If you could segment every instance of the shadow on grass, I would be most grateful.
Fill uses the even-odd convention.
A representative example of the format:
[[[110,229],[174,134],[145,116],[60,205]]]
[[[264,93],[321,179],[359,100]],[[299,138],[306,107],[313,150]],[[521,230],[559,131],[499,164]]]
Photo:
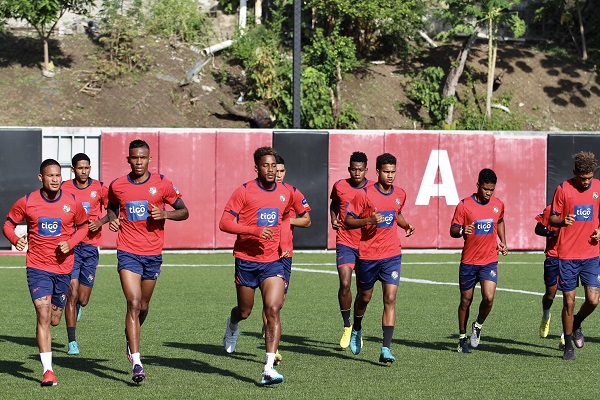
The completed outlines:
[[[5,374],[12,375],[13,377],[27,380],[39,383],[39,380],[32,377],[33,371],[27,368],[23,367],[24,363],[20,362],[0,360],[0,375]]]
[[[33,347],[37,353],[38,347],[37,341],[35,337],[19,337],[3,335],[0,335],[0,342],[5,341],[24,346]],[[63,351],[66,345],[52,342],[52,351]]]
[[[76,356],[53,356],[53,364],[61,367],[79,371],[84,371],[100,378],[110,379],[116,381],[122,381],[130,384],[129,379],[124,379],[114,376],[114,374],[123,375],[129,375],[122,369],[115,369],[102,364],[109,362],[109,360],[103,359],[95,359]]]

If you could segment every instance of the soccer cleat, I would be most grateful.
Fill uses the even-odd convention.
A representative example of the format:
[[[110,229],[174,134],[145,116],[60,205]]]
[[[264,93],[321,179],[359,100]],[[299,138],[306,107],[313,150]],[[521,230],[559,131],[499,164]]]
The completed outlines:
[[[133,368],[133,372],[132,381],[138,383],[140,383],[145,380],[146,376],[142,366],[140,364],[136,364]]]
[[[276,384],[280,383],[284,381],[284,379],[283,375],[279,374],[275,369],[271,368],[268,372],[266,371],[262,372],[261,385],[264,385],[263,386]]]
[[[80,353],[78,346],[78,344],[76,341],[72,341],[68,343],[68,350],[67,354],[72,355],[79,355]]]
[[[43,380],[42,378],[41,386],[56,386],[57,384],[57,380],[55,374],[50,370],[46,370],[43,375]]]
[[[277,349],[275,356],[274,364],[277,365],[282,361],[282,356]]]
[[[547,320],[543,319],[541,320],[539,332],[541,338],[545,338],[548,336],[549,332],[551,316],[549,316],[549,318]]]
[[[352,332],[352,328],[351,326],[349,327],[344,327],[344,331],[342,336],[340,340],[340,347],[344,350],[348,348],[350,344],[350,341]]]
[[[352,353],[355,355],[359,354],[362,348],[363,343],[362,338],[362,330],[357,331],[353,330],[352,329],[351,336],[349,346]]]
[[[570,347],[572,348],[565,348],[564,351],[563,356],[563,360],[569,360],[567,361],[574,360],[575,360],[575,355],[574,348]]]
[[[382,347],[379,359],[379,362],[386,363],[391,363],[395,362],[396,358],[392,355],[390,348],[386,347]]]
[[[227,322],[226,331],[223,340],[224,347],[226,352],[228,353],[232,353],[235,351],[238,335],[239,337],[239,325],[238,327],[235,331],[230,329],[230,320],[229,318]]]
[[[459,341],[458,345],[457,350],[459,353],[470,353],[468,345],[468,339],[466,336],[462,338],[459,338]]]
[[[561,335],[561,337],[559,343],[559,350],[564,350],[565,348],[565,340],[564,335]]]
[[[585,340],[581,327],[580,327],[573,331],[573,342],[577,348],[581,348],[585,345]]]
[[[478,347],[478,346],[480,342],[481,328],[476,327],[475,322],[473,322],[472,325],[472,334],[470,338],[470,342],[472,347],[474,348]]]
[[[78,303],[77,302],[76,308],[77,314],[76,321],[79,322],[82,316],[82,311],[83,307]]]

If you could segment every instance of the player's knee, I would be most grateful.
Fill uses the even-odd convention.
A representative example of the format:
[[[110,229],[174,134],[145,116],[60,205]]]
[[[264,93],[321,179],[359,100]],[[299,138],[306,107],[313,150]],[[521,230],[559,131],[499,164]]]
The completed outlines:
[[[50,324],[54,327],[54,326],[58,326],[60,322],[60,316],[57,317],[53,316],[52,316],[50,320]]]
[[[78,304],[82,307],[88,306],[87,305],[89,301],[89,298],[80,298],[78,302]]]
[[[127,301],[127,305],[128,311],[133,312],[137,312],[139,313],[141,309],[141,303],[139,299],[135,298],[131,299],[128,299]]]

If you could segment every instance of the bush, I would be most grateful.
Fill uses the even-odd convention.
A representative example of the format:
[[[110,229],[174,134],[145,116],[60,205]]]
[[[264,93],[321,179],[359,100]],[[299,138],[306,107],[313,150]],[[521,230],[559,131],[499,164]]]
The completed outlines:
[[[149,33],[168,38],[176,37],[177,39],[186,43],[197,43],[207,36],[209,32],[209,22],[208,17],[199,9],[196,0],[151,0],[149,4],[149,14],[146,23],[146,27]]]

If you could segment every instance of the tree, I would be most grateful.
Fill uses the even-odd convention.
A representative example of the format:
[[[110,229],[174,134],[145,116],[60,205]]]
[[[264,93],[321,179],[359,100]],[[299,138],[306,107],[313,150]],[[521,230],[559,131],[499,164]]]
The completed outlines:
[[[49,59],[48,40],[58,22],[66,12],[72,12],[78,14],[84,14],[87,8],[93,5],[93,0],[3,0],[0,4],[0,17],[11,18],[28,22],[36,31],[43,44],[44,58],[44,70],[48,72],[49,66]]]

